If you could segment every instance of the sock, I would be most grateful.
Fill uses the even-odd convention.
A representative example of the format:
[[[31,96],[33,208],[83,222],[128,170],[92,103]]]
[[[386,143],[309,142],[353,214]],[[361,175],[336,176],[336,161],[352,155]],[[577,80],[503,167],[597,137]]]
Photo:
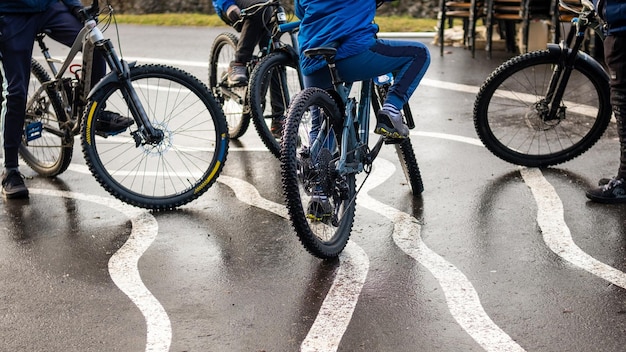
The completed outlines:
[[[383,110],[388,111],[391,115],[392,117],[397,118],[400,114],[400,110],[396,107],[393,105],[389,103],[385,103],[382,108]]]

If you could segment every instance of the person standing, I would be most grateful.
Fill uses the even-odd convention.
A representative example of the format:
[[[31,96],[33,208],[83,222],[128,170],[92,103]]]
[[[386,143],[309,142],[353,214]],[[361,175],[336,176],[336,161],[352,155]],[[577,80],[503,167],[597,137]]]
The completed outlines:
[[[619,139],[620,153],[617,175],[610,179],[603,178],[599,182],[599,186],[586,191],[586,196],[592,201],[604,203],[626,203],[626,1],[620,0],[594,0],[597,11],[606,24],[605,29],[604,50],[606,64],[610,78],[610,101],[617,124],[617,131]]]
[[[22,140],[28,87],[29,85],[31,60],[35,38],[38,33],[46,32],[49,37],[67,46],[71,46],[83,26],[78,16],[83,7],[79,0],[1,0],[0,5],[0,75],[2,79],[0,114],[3,132],[4,165],[5,169],[1,176],[2,192],[3,196],[9,199],[16,198],[27,198],[29,193],[19,169],[18,158],[18,151]],[[117,114],[105,112],[96,125],[98,130],[107,133],[114,133],[125,129],[135,122],[130,118],[121,116]],[[93,85],[106,73],[106,64],[102,55],[94,55],[91,81]]]

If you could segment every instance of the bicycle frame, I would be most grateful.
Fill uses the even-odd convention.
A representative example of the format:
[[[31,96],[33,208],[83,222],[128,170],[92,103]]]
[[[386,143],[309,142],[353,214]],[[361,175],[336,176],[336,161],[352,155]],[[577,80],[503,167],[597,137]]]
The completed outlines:
[[[44,90],[50,85],[57,85],[58,92],[64,89],[58,85],[63,81],[63,77],[71,66],[78,53],[82,51],[82,65],[80,78],[76,72],[75,77],[82,83],[81,88],[77,93],[81,106],[85,106],[91,95],[101,87],[114,81],[122,85],[122,93],[132,115],[140,127],[133,135],[138,145],[142,143],[158,143],[163,137],[163,133],[152,126],[142,105],[130,81],[130,67],[134,66],[134,63],[129,64],[118,56],[110,39],[104,38],[103,33],[97,25],[96,19],[98,12],[98,0],[94,0],[90,9],[96,9],[95,14],[87,13],[86,9],[80,12],[83,19],[84,25],[72,45],[68,54],[64,60],[53,59],[49,53],[48,49],[43,41],[43,35],[38,36],[37,40],[46,60],[54,75],[54,79],[42,85],[39,89]],[[93,56],[96,51],[100,52],[111,71],[92,87],[91,80]],[[81,111],[69,111],[68,121],[79,121]],[[76,123],[71,127],[72,135],[77,134],[81,123]],[[61,63],[61,67],[57,69],[55,63]],[[92,116],[90,112],[88,119]]]
[[[378,154],[384,141],[384,137],[381,136],[374,147],[370,150],[368,146],[369,140],[370,112],[372,98],[373,84],[373,80],[369,80],[361,81],[360,98],[358,103],[354,97],[348,97],[353,84],[340,81],[337,76],[334,65],[331,68],[333,80],[334,90],[345,106],[342,126],[341,139],[341,147],[343,151],[351,151],[349,152],[342,152],[336,165],[336,170],[340,176],[352,173],[359,173],[365,170],[367,166],[371,165]],[[319,134],[311,147],[314,156],[324,144],[325,135]],[[327,130],[328,126],[325,126],[325,120],[320,129],[322,131]]]

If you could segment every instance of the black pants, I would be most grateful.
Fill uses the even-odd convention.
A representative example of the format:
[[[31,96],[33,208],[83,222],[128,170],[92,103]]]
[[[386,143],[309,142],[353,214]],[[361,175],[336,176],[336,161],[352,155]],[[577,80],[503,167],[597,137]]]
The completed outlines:
[[[620,163],[617,178],[622,178],[626,179],[626,35],[610,35],[605,38],[604,45],[605,62],[608,68],[610,78],[611,98],[611,103],[617,123],[617,130],[620,143]]]
[[[252,56],[257,45],[261,48],[265,48],[269,43],[270,34],[269,31],[269,22],[271,19],[271,10],[268,8],[247,19],[244,21],[240,31],[240,36],[235,57],[235,61],[239,63],[246,63],[251,60]]]
[[[49,8],[44,12],[28,14],[0,14],[0,74],[2,78],[2,102],[0,114],[3,118],[3,130],[4,162],[6,168],[13,168],[18,166],[18,149],[22,139],[27,93],[29,83],[31,58],[36,34],[41,32],[45,29],[50,30],[49,36],[53,39],[68,46],[72,45],[82,26],[78,19],[71,14],[67,6],[59,0],[51,4]],[[92,84],[96,82],[104,75],[106,65],[102,56],[94,55]]]

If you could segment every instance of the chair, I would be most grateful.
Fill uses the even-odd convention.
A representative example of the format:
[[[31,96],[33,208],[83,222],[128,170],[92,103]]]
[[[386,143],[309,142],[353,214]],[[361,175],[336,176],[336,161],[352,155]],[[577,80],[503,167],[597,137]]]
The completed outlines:
[[[454,18],[459,18],[463,20],[463,45],[471,50],[472,57],[475,56],[476,23],[479,19],[484,17],[484,8],[482,0],[441,0],[440,5],[438,31],[440,50],[440,55],[443,56],[444,50],[444,30],[446,25],[451,29]]]
[[[505,38],[507,51],[512,52],[516,52],[517,45],[515,44],[516,23],[523,23],[523,34],[521,51],[526,51],[525,47],[528,41],[528,34],[527,30],[528,22],[528,0],[488,0],[486,19],[487,34],[486,35],[487,39],[486,50],[488,53],[488,58],[491,58],[492,44],[494,26],[497,24],[501,37]]]

